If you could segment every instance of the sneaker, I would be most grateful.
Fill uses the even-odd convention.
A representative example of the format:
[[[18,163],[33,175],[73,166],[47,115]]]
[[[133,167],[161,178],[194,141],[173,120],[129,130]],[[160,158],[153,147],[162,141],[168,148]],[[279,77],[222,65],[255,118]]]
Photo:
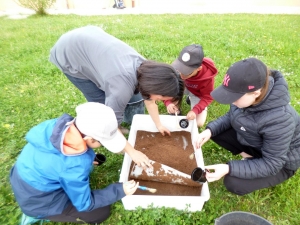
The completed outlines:
[[[26,225],[33,224],[37,222],[39,222],[40,225],[42,225],[44,221],[45,222],[49,222],[49,220],[38,219],[33,217],[27,216],[27,215],[23,213],[21,219],[20,224],[18,225]]]
[[[188,95],[186,98],[186,103],[189,105],[191,105],[190,98]]]

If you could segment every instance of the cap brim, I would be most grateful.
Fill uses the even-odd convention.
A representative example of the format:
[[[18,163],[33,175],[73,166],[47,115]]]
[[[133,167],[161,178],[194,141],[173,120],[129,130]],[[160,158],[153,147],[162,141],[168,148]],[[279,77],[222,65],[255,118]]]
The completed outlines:
[[[110,151],[114,153],[118,153],[122,151],[125,148],[126,144],[126,140],[125,138],[119,130],[117,130],[117,131],[113,138],[109,139],[103,139],[103,138],[99,140],[102,145]]]
[[[185,76],[189,75],[194,72],[195,69],[198,69],[196,68],[189,67],[185,65],[177,59],[171,64],[176,70],[177,70],[184,76],[185,74]]]
[[[231,92],[226,89],[221,85],[222,86],[220,86],[211,92],[211,97],[212,95],[213,99],[222,104],[230,104],[234,102],[243,96],[246,93],[239,93]]]

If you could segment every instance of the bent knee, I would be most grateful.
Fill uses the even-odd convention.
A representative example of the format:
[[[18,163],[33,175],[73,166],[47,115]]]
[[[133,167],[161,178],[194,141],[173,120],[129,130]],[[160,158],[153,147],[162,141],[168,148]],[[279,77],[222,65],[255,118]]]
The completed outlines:
[[[91,216],[90,219],[86,219],[89,221],[85,221],[85,222],[93,224],[100,223],[101,223],[109,218],[111,213],[110,205],[108,206],[104,206],[106,207],[101,208],[101,211],[96,209],[95,212],[94,216]]]
[[[205,126],[204,125],[204,123],[197,123],[198,128]]]
[[[200,119],[196,118],[198,119],[195,121],[197,121],[197,125],[199,128],[204,126],[205,122],[205,119]]]
[[[237,178],[230,176],[226,175],[224,178],[224,185],[228,191],[234,194],[242,196],[251,192],[250,190],[250,192],[245,189],[241,183],[241,180],[238,178]]]

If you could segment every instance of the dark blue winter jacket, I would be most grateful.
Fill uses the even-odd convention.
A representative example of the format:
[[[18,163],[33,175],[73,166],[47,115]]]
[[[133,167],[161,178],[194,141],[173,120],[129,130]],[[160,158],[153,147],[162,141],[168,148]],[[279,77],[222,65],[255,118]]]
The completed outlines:
[[[220,134],[228,129],[233,128],[237,133],[237,139],[242,145],[254,147],[262,153],[262,158],[242,161],[240,160],[229,161],[228,164],[230,168],[228,175],[246,179],[251,179],[270,176],[278,173],[283,167],[295,171],[300,167],[300,116],[290,104],[290,98],[287,84],[281,73],[277,71],[271,71],[272,73],[270,77],[269,88],[267,95],[261,103],[245,108],[239,108],[230,104],[230,109],[228,113],[214,121],[209,123],[207,126],[211,131],[213,136]]]

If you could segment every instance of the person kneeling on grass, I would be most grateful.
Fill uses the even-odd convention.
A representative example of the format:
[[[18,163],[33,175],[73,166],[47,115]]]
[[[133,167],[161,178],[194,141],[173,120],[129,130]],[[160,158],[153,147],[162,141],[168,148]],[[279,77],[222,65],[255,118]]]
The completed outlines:
[[[283,182],[293,176],[300,165],[300,116],[290,104],[290,97],[287,84],[283,76],[279,71],[267,69],[266,64],[255,58],[250,58],[234,63],[228,70],[223,80],[223,84],[211,93],[212,97],[221,104],[230,104],[230,109],[225,115],[209,123],[204,131],[200,133],[196,142],[196,147],[200,147],[211,138],[216,143],[234,154],[240,154],[244,160],[233,160],[225,164],[210,165],[205,167],[208,171],[205,176],[209,182],[218,180],[224,176],[224,184],[228,191],[240,195],[244,195],[260,189],[274,186]]]
[[[89,175],[92,170],[95,154],[92,148],[97,148],[103,145],[110,151],[117,153],[122,151],[126,144],[126,139],[118,129],[118,124],[114,112],[111,108],[100,103],[90,102],[76,106],[76,119],[69,115],[65,114],[58,118],[46,121],[32,128],[26,136],[28,142],[23,149],[11,171],[10,176],[10,180],[15,197],[23,213],[30,217],[60,222],[89,223],[101,223],[109,217],[110,213],[110,205],[127,195],[132,195],[138,187],[138,183],[131,181],[125,185],[122,183],[114,183],[101,190],[91,190],[89,182]]]
[[[218,72],[212,59],[204,57],[204,53],[201,45],[196,44],[192,44],[183,48],[179,56],[172,64],[173,67],[179,71],[181,77],[184,81],[185,85],[185,94],[187,94],[187,103],[191,106],[191,110],[187,114],[186,118],[189,120],[193,120],[196,119],[197,125],[198,127],[202,127],[205,123],[207,116],[207,108],[213,100],[210,94],[214,87],[214,79]],[[165,106],[166,105],[168,113],[173,114],[177,111],[178,113],[180,109],[177,104],[169,100],[164,101]]]

